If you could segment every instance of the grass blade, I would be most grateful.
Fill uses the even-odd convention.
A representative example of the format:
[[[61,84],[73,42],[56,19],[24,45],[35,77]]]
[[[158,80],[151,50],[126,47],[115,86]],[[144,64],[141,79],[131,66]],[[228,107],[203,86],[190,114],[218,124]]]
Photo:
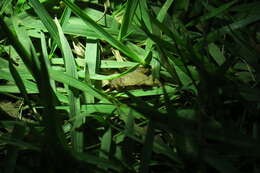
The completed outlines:
[[[9,145],[7,150],[7,154],[5,164],[5,169],[4,173],[11,173],[15,172],[16,163],[18,155],[19,150],[20,149],[12,145]],[[13,129],[11,138],[18,139],[16,140],[20,140],[24,137],[25,133],[25,127],[20,124],[15,124],[14,128]]]
[[[94,31],[101,37],[99,38],[105,40],[109,43],[116,48],[121,51],[126,55],[132,60],[138,62],[142,64],[144,64],[144,60],[133,52],[127,47],[123,44],[117,40],[107,32],[100,26],[87,15],[77,6],[72,3],[71,1],[67,0],[63,0],[64,3],[71,8],[73,12],[84,20],[84,22],[91,26]]]
[[[122,22],[122,25],[121,25],[118,37],[119,42],[120,41],[127,35],[127,31],[129,27],[129,26],[133,20],[134,14],[135,16],[135,11],[137,7],[138,3],[138,0],[128,0],[125,9],[126,7],[124,15]]]
[[[72,52],[72,51],[67,40],[64,35],[57,19],[55,19],[55,22],[58,29],[61,46],[62,53],[65,63],[65,67],[66,73],[72,77],[77,80],[78,78],[77,69],[76,71],[76,66]],[[81,127],[84,122],[84,119],[80,119],[73,122],[72,139],[72,146],[75,151],[79,152],[83,152],[84,142],[84,135],[82,131],[77,131],[76,129],[80,127]],[[80,116],[80,102],[79,95],[75,89],[71,87],[66,87],[67,89],[69,101],[70,109],[70,116],[71,118]]]
[[[44,25],[47,29],[53,39],[60,48],[61,48],[61,43],[59,39],[59,36],[57,28],[53,20],[45,9],[42,5],[38,0],[29,0],[29,1],[33,8],[35,12],[41,20]]]
[[[154,128],[151,120],[148,124],[147,134],[146,132],[146,134],[144,143],[143,148],[141,162],[140,172],[144,173],[148,173],[149,171],[149,162],[150,164],[153,149],[154,137],[155,133]]]

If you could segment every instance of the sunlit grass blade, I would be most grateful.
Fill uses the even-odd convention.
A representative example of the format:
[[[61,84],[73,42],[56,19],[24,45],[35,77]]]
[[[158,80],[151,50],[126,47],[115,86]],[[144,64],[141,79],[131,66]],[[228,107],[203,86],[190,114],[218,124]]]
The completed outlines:
[[[100,158],[103,158],[108,159],[109,157],[109,155],[107,155],[111,152],[112,138],[112,131],[110,127],[109,127],[104,134],[101,139],[101,144],[100,149],[101,151],[99,153]],[[106,153],[108,154],[105,154]]]
[[[12,2],[11,0],[10,0],[4,0],[0,2],[0,16],[5,12],[9,5],[10,6]]]
[[[93,80],[91,80],[91,77],[97,73],[98,73],[100,66],[100,55],[99,44],[98,40],[87,39],[87,44],[86,42],[84,65],[85,81],[89,84],[93,86],[96,86],[94,85],[98,83],[97,82]],[[86,103],[94,103],[94,97],[91,95],[87,93],[84,93]]]
[[[68,0],[63,0],[63,2],[71,8],[73,12],[84,20],[88,25],[92,27],[92,29],[101,37],[99,38],[107,41],[107,42],[116,48],[121,51],[126,55],[132,60],[138,62],[142,64],[144,64],[144,60],[133,52],[127,47],[119,41],[117,40],[107,32],[87,15],[77,6],[72,3]]]
[[[157,15],[157,17],[156,17],[158,21],[163,22],[163,21],[167,14],[168,9],[169,9],[172,4],[174,0],[167,0],[162,7]]]
[[[64,10],[60,19],[60,23],[63,29],[66,24],[67,26],[71,13],[71,11],[67,6]],[[56,43],[53,43],[52,46],[50,53],[51,54],[53,54],[56,49],[57,45]],[[73,3],[74,0],[72,0]]]
[[[31,70],[33,69],[32,62],[32,60],[30,58],[30,52],[28,52],[28,48],[27,50],[20,41],[17,35],[17,34],[14,30],[14,26],[7,25],[9,24],[7,23],[12,23],[12,20],[16,20],[13,18],[10,19],[6,18],[0,18],[1,26],[3,30],[7,35],[7,36],[13,40],[13,45],[14,47],[21,57],[24,63],[30,72],[32,72]],[[26,44],[25,41],[26,40],[21,39],[25,42],[22,43]]]
[[[129,26],[133,20],[134,14],[135,16],[135,11],[137,7],[138,3],[138,0],[129,0],[125,3],[127,3],[125,9],[124,15],[120,29],[118,37],[118,40],[121,41],[127,34],[127,33]]]
[[[101,100],[105,100],[110,102],[114,102],[115,100],[111,97],[110,97],[104,93],[88,84],[80,81],[62,72],[57,71],[53,70],[50,70],[50,77],[54,80],[58,81],[75,88],[93,95],[95,97]]]
[[[62,29],[57,19],[55,19],[55,23],[58,29],[59,37],[60,38],[62,54],[65,62],[65,69],[67,74],[76,79],[78,79],[77,69],[76,68],[76,64],[73,56],[72,51],[67,40],[64,35],[62,31]],[[79,152],[83,152],[84,142],[84,136],[83,132],[76,131],[76,129],[83,125],[84,119],[83,119],[73,122],[72,141],[72,146],[75,151]],[[80,116],[80,102],[79,95],[75,89],[68,86],[67,89],[69,102],[70,108],[70,117],[75,117]]]
[[[41,20],[44,25],[47,29],[51,36],[58,46],[59,47],[61,47],[61,43],[60,43],[58,31],[56,26],[53,20],[43,6],[38,0],[29,0],[30,3],[38,16]]]
[[[37,86],[34,82],[28,80],[24,80],[23,78],[23,82],[28,93],[33,94],[39,93]],[[20,93],[19,87],[18,89],[17,86],[11,85],[1,85],[0,88],[0,90],[12,93]],[[0,69],[0,75],[1,79],[4,79],[13,82],[15,82],[11,75],[10,75],[9,71],[4,71]],[[68,103],[68,100],[66,96],[58,92],[56,94],[59,100],[64,103]]]
[[[27,67],[36,81],[40,82],[42,80],[41,77],[42,73],[40,72],[42,68],[42,65],[39,60],[37,56],[37,54],[35,48],[24,27],[19,25],[19,21],[18,17],[14,16],[12,19],[14,30],[17,35],[18,39],[16,43],[19,45],[20,44],[21,44],[19,48],[15,45],[16,47],[15,48],[16,50],[20,55],[24,63]],[[56,104],[60,101],[57,98],[57,96],[52,94],[55,104]],[[39,90],[39,83],[37,83],[37,86]],[[52,89],[51,92],[53,92]]]

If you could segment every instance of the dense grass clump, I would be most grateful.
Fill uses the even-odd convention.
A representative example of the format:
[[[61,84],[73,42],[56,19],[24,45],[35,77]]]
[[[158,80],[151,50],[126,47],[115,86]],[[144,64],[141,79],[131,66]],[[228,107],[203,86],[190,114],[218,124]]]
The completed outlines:
[[[260,2],[243,0],[221,1],[159,0],[155,1],[145,0],[63,0],[59,1],[47,0],[1,0],[0,5],[0,172],[9,173],[58,172],[125,173],[153,173],[192,172],[201,173],[214,172],[218,173],[259,172],[259,127],[260,73],[259,69],[260,37]]]

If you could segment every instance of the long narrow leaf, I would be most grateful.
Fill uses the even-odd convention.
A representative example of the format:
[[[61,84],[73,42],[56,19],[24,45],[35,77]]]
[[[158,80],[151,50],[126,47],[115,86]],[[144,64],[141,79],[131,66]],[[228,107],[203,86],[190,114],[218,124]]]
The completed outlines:
[[[88,25],[92,27],[92,28],[100,37],[100,39],[104,39],[105,40],[113,46],[124,53],[125,54],[131,59],[142,64],[144,64],[144,60],[133,52],[127,47],[123,44],[117,40],[112,36],[108,33],[100,26],[87,15],[77,6],[72,3],[71,1],[67,0],[63,0],[63,2],[71,8],[73,12],[84,20]]]
[[[126,36],[128,28],[129,28],[129,26],[133,20],[133,19],[135,12],[136,9],[138,4],[138,0],[128,0],[127,3],[124,15],[118,37],[118,40],[122,40],[123,37]]]
[[[72,51],[67,40],[64,35],[57,19],[55,19],[56,27],[57,25],[61,46],[62,54],[64,58],[65,64],[66,73],[72,77],[78,80],[78,76],[76,68],[76,64],[73,56]],[[76,91],[72,88],[71,87],[67,87],[68,97],[69,97],[70,111],[70,115],[71,117],[75,117],[80,116],[80,101],[79,96]],[[72,135],[72,145],[74,150],[78,152],[83,152],[84,142],[83,132],[73,130]],[[79,128],[83,124],[84,120],[85,119],[80,119],[82,120],[75,121],[73,124],[73,129]]]

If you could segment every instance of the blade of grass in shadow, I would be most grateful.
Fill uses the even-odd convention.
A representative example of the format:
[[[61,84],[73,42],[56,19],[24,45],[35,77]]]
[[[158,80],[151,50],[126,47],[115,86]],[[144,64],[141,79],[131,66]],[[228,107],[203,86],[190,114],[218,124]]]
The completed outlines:
[[[53,95],[53,91],[51,87],[47,68],[45,64],[44,57],[40,56],[41,69],[39,78],[37,81],[37,85],[38,85],[41,102],[44,108],[43,111],[43,122],[46,128],[45,130],[46,146],[45,150],[43,152],[44,158],[52,160],[46,169],[48,171],[53,169],[53,163],[56,171],[61,171],[65,169],[72,170],[72,164],[74,164],[74,158],[72,157],[67,145],[66,139],[62,127],[62,123],[61,118],[59,114],[56,110],[54,105]]]
[[[141,163],[140,172],[144,173],[148,173],[149,171],[149,165],[151,160],[153,148],[154,138],[155,133],[153,125],[153,122],[150,120],[148,124],[147,130],[144,143],[143,146],[142,154],[141,159]]]
[[[127,91],[124,92],[128,95],[132,102],[128,106],[133,109],[142,114],[149,119],[154,120],[154,124],[156,128],[160,128],[167,129],[171,131],[180,133],[184,133],[191,135],[197,135],[197,131],[198,123],[197,121],[188,119],[184,117],[176,116],[179,114],[176,112],[170,112],[165,114],[160,112],[156,110],[151,106],[137,97],[135,97]],[[211,139],[217,140],[237,147],[246,148],[250,150],[255,150],[255,152],[260,152],[257,148],[259,141],[255,140],[252,138],[239,133],[234,130],[229,130],[225,128],[213,126],[210,122],[207,124],[205,124],[205,136]]]
[[[15,146],[9,144],[9,146],[7,148],[7,152],[5,160],[5,168],[4,173],[11,173],[15,172],[17,158],[18,156],[19,148],[18,148]],[[20,140],[24,137],[26,129],[25,131],[25,128],[27,127],[20,125],[22,124],[15,124],[15,125],[12,132],[11,137],[12,138],[19,140]]]
[[[207,43],[209,43],[213,42],[217,40],[223,35],[229,33],[230,33],[235,30],[237,30],[255,22],[259,21],[260,19],[260,15],[254,14],[255,15],[250,15],[244,18],[245,19],[238,20],[234,22],[233,23],[226,26],[224,26],[218,29],[216,29],[207,35],[205,39],[206,39]],[[200,47],[204,46],[202,45],[204,44],[200,42],[195,46]]]
[[[227,10],[238,1],[236,0],[234,0],[228,3],[226,3],[219,7],[214,9],[208,13],[202,16],[197,19],[193,20],[187,24],[186,23],[185,27],[189,27],[198,24],[196,23],[201,23],[205,22],[205,21],[217,16],[222,13],[222,14]]]
[[[62,31],[62,29],[57,19],[55,19],[55,23],[58,29],[59,36],[61,44],[61,50],[64,60],[66,73],[75,79],[78,79],[78,75],[77,73],[75,61],[73,56],[72,51],[67,40],[64,35]],[[84,122],[84,119],[79,119],[81,120],[74,121],[73,124],[72,137],[71,135],[72,141],[72,146],[75,151],[79,152],[83,152],[84,144],[84,135],[82,131],[77,131],[76,129],[80,127]],[[79,93],[73,88],[69,86],[66,86],[69,100],[70,110],[70,117],[75,117],[80,116],[80,104]]]
[[[231,162],[221,157],[216,154],[209,154],[211,152],[206,152],[207,154],[205,154],[205,159],[209,165],[210,165],[220,172],[223,173],[238,173],[240,172],[234,165],[233,166]]]
[[[89,163],[95,165],[100,165],[104,170],[107,169],[111,169],[115,171],[120,171],[122,167],[120,166],[122,165],[117,164],[116,165],[113,161],[102,158],[91,154],[85,153],[73,153],[73,156],[79,160],[85,162],[85,163]]]
[[[151,18],[151,21],[158,26],[160,30],[164,31],[166,35],[167,35],[171,38],[174,43],[174,44],[170,43],[167,45],[167,41],[164,40],[153,34],[149,32],[147,28],[143,27],[142,28],[143,30],[147,35],[149,37],[155,42],[161,53],[161,61],[165,64],[165,68],[169,70],[169,71],[175,80],[176,79],[179,84],[189,84],[191,80],[195,88],[197,86],[196,85],[192,75],[186,64],[187,60],[189,60],[194,63],[194,65],[199,67],[199,68],[203,65],[198,58],[193,58],[193,51],[192,53],[193,49],[192,47],[188,48],[188,39],[185,40],[179,36],[175,33],[174,33],[166,26],[162,23],[156,19]],[[178,66],[175,64],[176,62],[175,58],[166,51],[169,51],[175,54],[178,53],[179,55],[177,56],[181,57],[180,61],[182,65],[183,66]],[[184,80],[180,77],[184,75],[185,75],[186,80],[185,78]],[[172,62],[169,61],[168,58],[171,58]],[[170,44],[171,48],[169,47],[168,47]],[[184,82],[187,81],[189,82]]]
[[[169,9],[173,2],[173,0],[167,0],[162,7],[156,17],[156,18],[159,22],[163,22],[166,16]],[[159,36],[160,36],[161,33],[159,29],[158,31],[158,28],[154,29],[155,31],[151,32],[153,33]],[[152,23],[151,19],[150,22]]]
[[[41,151],[41,147],[40,149],[39,147],[32,144],[28,142],[25,142],[19,139],[14,138],[2,135],[1,137],[0,135],[0,141],[1,143],[4,142],[7,144],[9,144],[13,146],[15,146],[15,148],[19,148],[20,147],[22,149],[26,149],[34,151]]]
[[[144,60],[140,57],[137,55],[126,46],[112,36],[108,33],[100,26],[93,20],[87,15],[77,6],[70,1],[68,0],[63,0],[64,3],[71,8],[74,13],[83,19],[85,23],[86,23],[93,28],[92,29],[101,37],[99,38],[105,40],[109,43],[116,48],[121,51],[126,55],[132,60],[138,62],[142,64],[144,64]]]
[[[166,54],[165,48],[166,50],[170,50],[172,51],[175,46],[172,44],[171,43],[167,44],[168,43],[157,36],[149,32],[147,28],[143,25],[143,30],[151,40],[153,40],[154,44],[155,42],[161,54],[160,55],[161,63],[169,72],[172,77],[177,81],[179,85],[182,85],[181,81],[174,67],[175,66],[170,65],[170,63],[168,59],[167,52]]]
[[[169,146],[165,144],[160,142],[154,141],[153,146],[153,150],[156,154],[157,153],[164,155],[168,157],[173,161],[177,163],[181,163],[181,161],[175,152]],[[144,142],[143,140],[139,138],[132,134],[127,133],[125,130],[121,129],[118,128],[112,125],[111,125],[112,127],[120,132],[117,136],[117,137],[121,138],[121,134],[122,135],[126,136],[138,142],[143,144]],[[137,130],[134,130],[134,132],[138,134],[144,136],[142,135],[146,135],[142,133]],[[116,138],[115,139],[116,141]],[[120,140],[121,142],[121,139]]]
[[[119,33],[118,38],[119,42],[120,41],[127,35],[127,31],[129,27],[129,26],[133,20],[133,18],[135,14],[136,9],[138,4],[138,0],[128,0],[126,5],[124,14],[122,22]]]

